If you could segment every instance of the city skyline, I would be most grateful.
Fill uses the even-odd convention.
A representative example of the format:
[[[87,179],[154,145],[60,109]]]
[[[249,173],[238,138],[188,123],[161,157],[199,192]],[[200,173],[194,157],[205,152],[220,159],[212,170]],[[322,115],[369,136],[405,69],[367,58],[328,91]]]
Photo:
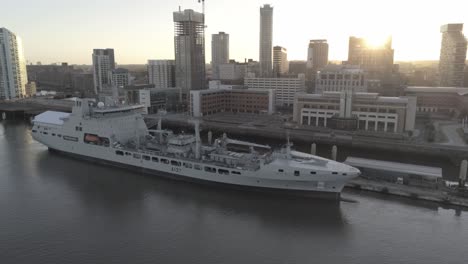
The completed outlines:
[[[392,35],[396,61],[417,60],[438,60],[442,36],[439,31],[441,25],[451,23],[467,23],[464,13],[468,4],[460,0],[448,0],[442,5],[424,2],[424,12],[419,12],[422,1],[394,1],[391,5],[385,4],[385,12],[381,12],[383,3],[365,0],[350,2],[334,0],[321,3],[295,0],[286,2],[282,1],[240,1],[233,4],[224,1],[206,2],[206,37],[220,31],[229,32],[231,45],[230,51],[231,59],[242,61],[246,58],[258,59],[259,7],[268,3],[275,8],[275,20],[273,28],[273,44],[287,48],[289,60],[305,60],[307,56],[307,46],[310,39],[327,39],[330,46],[330,60],[346,60],[349,36],[376,38]],[[116,53],[116,62],[120,64],[145,64],[148,59],[174,59],[173,31],[172,12],[177,11],[180,5],[182,9],[192,9],[201,12],[201,5],[197,1],[181,0],[169,2],[143,0],[136,6],[124,1],[101,1],[93,5],[93,9],[86,8],[91,2],[78,6],[60,1],[46,0],[39,3],[27,3],[30,8],[22,11],[22,1],[3,4],[10,11],[4,15],[4,21],[9,23],[3,25],[23,38],[25,56],[29,63],[40,61],[44,64],[65,61],[75,64],[91,64],[90,51],[95,48],[114,48]],[[211,44],[207,40],[205,49],[207,62],[211,61]],[[326,12],[310,12],[319,9]],[[103,16],[103,10],[108,10],[107,14]],[[17,16],[18,12],[22,12],[23,16]],[[418,19],[413,19],[417,11]]]

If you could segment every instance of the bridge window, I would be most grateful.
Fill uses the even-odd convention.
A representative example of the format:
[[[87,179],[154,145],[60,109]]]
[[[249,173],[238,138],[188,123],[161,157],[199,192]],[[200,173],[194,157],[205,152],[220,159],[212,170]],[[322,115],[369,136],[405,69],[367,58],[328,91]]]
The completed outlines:
[[[161,161],[160,159],[161,163],[168,164],[170,163],[169,160],[165,159],[161,159]]]
[[[218,169],[218,173],[220,174],[229,175],[229,171],[227,170],[222,169]]]
[[[133,156],[133,158],[137,159],[141,159],[141,155],[136,153],[134,153]]]
[[[33,133],[36,133],[38,131],[36,130],[32,130]]]
[[[150,161],[149,160],[151,159],[150,156],[144,155],[143,154],[143,159],[146,160]]]
[[[315,171],[311,171],[310,174],[316,174],[316,172]]]
[[[123,156],[124,154],[124,152],[122,151],[117,150],[115,153],[117,154],[115,155],[118,155]]]
[[[64,140],[78,142],[78,138],[77,137],[63,136],[63,138]]]
[[[233,174],[241,175],[241,172],[235,171],[231,171],[232,175]]]
[[[300,176],[300,171],[296,171],[298,170],[294,171],[294,176]]]
[[[332,174],[336,175],[337,174],[339,173],[337,172],[332,172]]]
[[[152,157],[152,161],[155,162],[159,162],[158,158],[156,157]]]
[[[125,152],[125,155],[130,156],[132,154],[129,152]]]
[[[170,162],[172,166],[181,166],[181,163],[178,161],[171,160],[171,162]]]
[[[343,176],[346,176],[348,174],[346,173],[342,173]]]
[[[204,169],[206,172],[215,173],[216,171],[216,169],[214,168],[209,167],[205,166]]]
[[[282,169],[278,169],[278,172],[282,172],[281,173],[285,171]]]
[[[201,165],[197,164],[195,164],[194,167],[196,170],[201,170]]]
[[[183,164],[185,168],[192,168],[192,164],[190,163],[186,163],[184,162]]]

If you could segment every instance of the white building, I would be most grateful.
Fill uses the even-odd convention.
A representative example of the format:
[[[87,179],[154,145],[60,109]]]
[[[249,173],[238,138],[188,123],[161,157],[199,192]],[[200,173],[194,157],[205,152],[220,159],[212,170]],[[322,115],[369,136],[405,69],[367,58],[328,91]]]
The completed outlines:
[[[244,86],[242,85],[224,84],[222,84],[220,80],[212,80],[210,81],[209,82],[209,89],[244,89]]]
[[[369,131],[373,131],[397,133],[414,130],[416,111],[416,97],[384,97],[380,96],[376,93],[352,93],[343,91],[341,92],[325,92],[322,94],[298,94],[295,99],[293,117],[294,121],[302,125],[321,127],[330,127],[338,129],[357,129]]]
[[[294,99],[296,94],[305,92],[305,78],[304,74],[299,74],[297,78],[258,78],[246,77],[244,80],[244,85],[250,89],[271,89],[275,91],[275,101],[277,106],[292,106],[294,103]]]
[[[259,52],[260,74],[261,77],[270,77],[272,73],[272,51],[273,29],[273,7],[267,4],[260,8],[260,33]]]
[[[220,79],[218,66],[221,64],[227,64],[229,61],[229,35],[224,32],[220,32],[217,34],[212,34],[212,63],[211,61],[212,67],[212,79]]]
[[[94,49],[92,54],[93,68],[94,86],[94,90],[96,94],[102,92],[106,89],[111,85],[111,80],[109,76],[108,72],[115,69],[115,65],[114,50],[112,49]]]
[[[27,78],[26,63],[23,50],[21,38],[16,35],[12,32],[5,28],[0,28],[0,99],[6,99],[21,98],[28,95],[26,91]]]
[[[283,47],[279,46],[275,46],[273,49],[273,71],[276,76],[281,75],[279,74],[284,74],[288,73],[289,69],[289,63],[287,57],[287,49]]]
[[[356,92],[368,92],[368,83],[365,71],[358,66],[348,65],[328,65],[323,69],[317,72],[315,81],[316,93],[321,93],[331,91],[335,91],[339,92],[343,91]]]
[[[175,60],[148,60],[147,71],[148,69],[148,76],[149,84],[154,84],[156,88],[171,88],[176,86],[175,81]]]

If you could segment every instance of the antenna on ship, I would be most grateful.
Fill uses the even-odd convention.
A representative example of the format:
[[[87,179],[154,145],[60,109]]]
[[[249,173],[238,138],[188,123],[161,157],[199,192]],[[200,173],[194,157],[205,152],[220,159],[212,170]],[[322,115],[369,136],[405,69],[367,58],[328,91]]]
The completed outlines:
[[[286,146],[286,154],[288,159],[292,158],[291,157],[291,148],[292,144],[290,142],[290,131],[288,130],[286,130],[287,143]]]
[[[196,119],[192,119],[188,121],[194,125],[195,135],[195,157],[196,159],[200,159],[201,153],[201,147],[200,128],[200,120]]]

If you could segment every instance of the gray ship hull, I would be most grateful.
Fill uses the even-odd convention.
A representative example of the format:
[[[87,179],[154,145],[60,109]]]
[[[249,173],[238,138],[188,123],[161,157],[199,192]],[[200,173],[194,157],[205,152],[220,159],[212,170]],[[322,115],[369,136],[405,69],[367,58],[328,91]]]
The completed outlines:
[[[283,195],[299,197],[317,198],[321,199],[338,201],[341,199],[340,192],[331,192],[312,190],[293,190],[277,188],[252,186],[240,185],[229,183],[216,182],[207,180],[200,179],[153,169],[146,168],[112,161],[73,153],[60,150],[49,147],[49,151],[53,153],[59,153],[72,158],[75,158],[98,164],[126,169],[127,170],[145,174],[148,175],[153,175],[162,178],[172,180],[182,181],[182,182],[198,184],[204,186],[220,187],[224,189],[235,190],[241,192],[256,192],[271,195]]]

